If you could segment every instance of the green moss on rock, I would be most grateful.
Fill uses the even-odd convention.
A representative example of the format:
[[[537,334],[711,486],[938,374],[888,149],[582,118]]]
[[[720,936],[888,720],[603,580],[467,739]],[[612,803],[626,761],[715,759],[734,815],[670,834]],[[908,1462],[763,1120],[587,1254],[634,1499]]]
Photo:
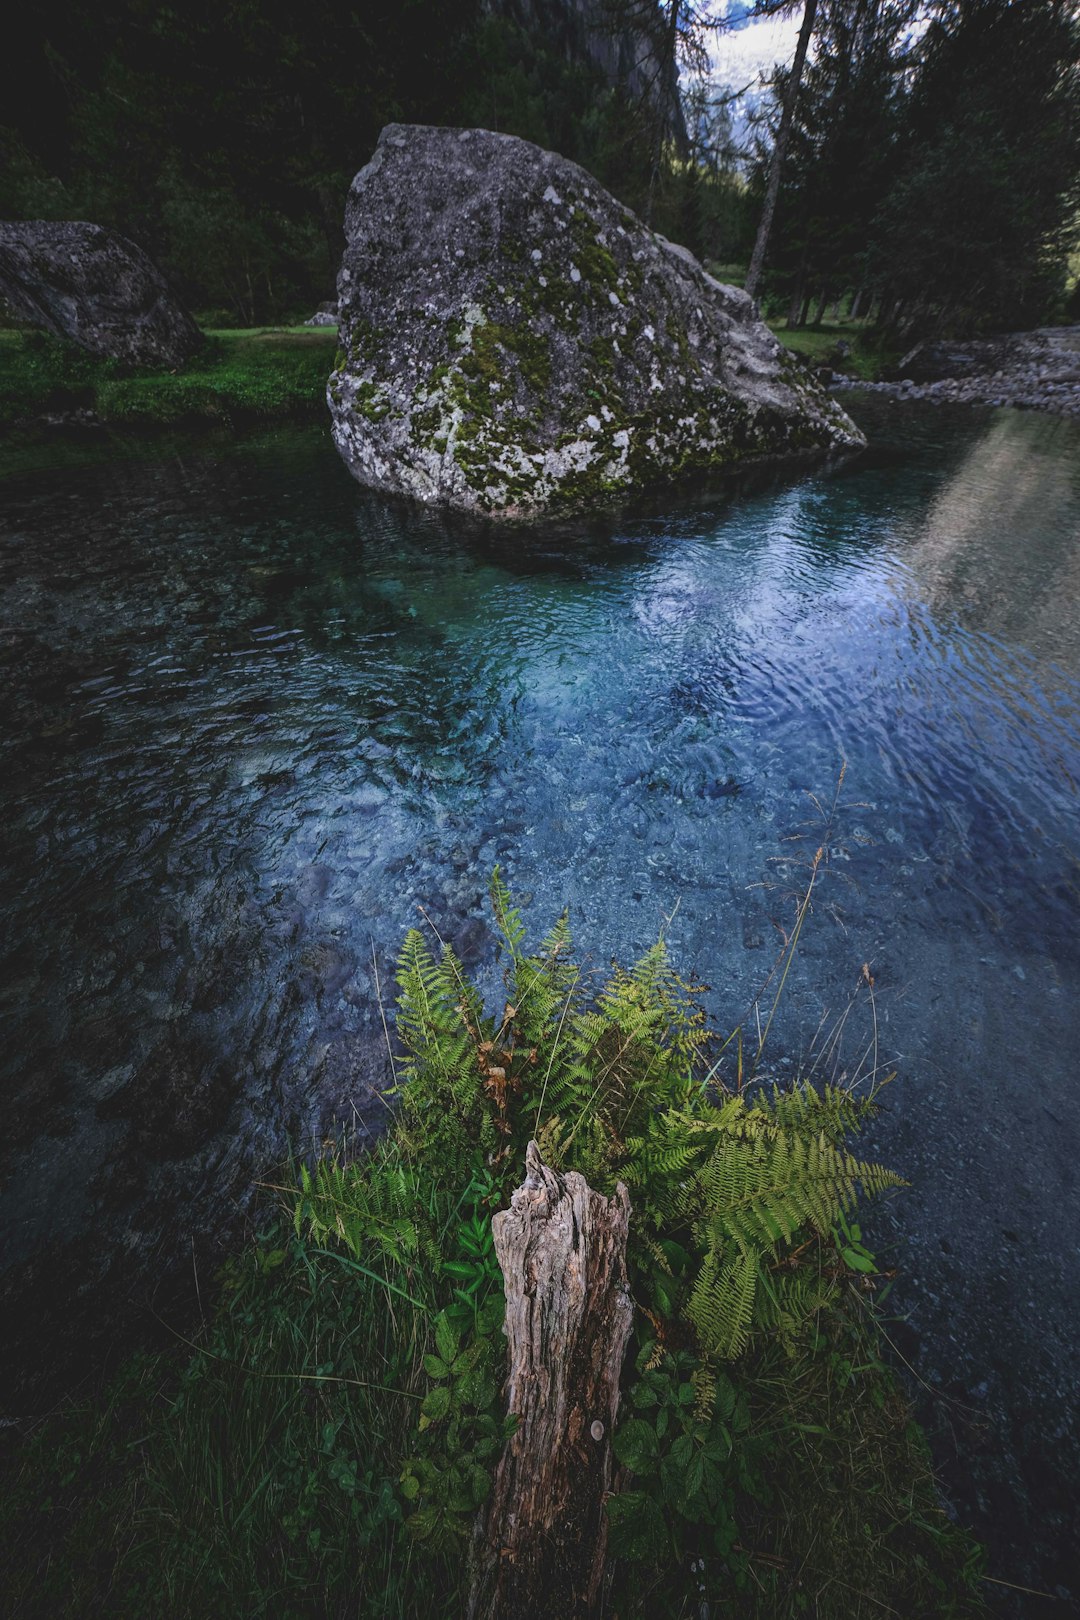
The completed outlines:
[[[586,506],[637,486],[667,482],[740,459],[785,453],[807,438],[823,447],[857,444],[858,434],[812,381],[785,376],[773,341],[743,294],[714,283],[689,256],[656,238],[575,166],[515,139],[483,133],[391,127],[383,135],[377,159],[357,177],[350,199],[342,310],[345,386],[330,389],[336,440],[355,474],[367,483],[477,510],[509,515]],[[423,254],[400,245],[423,240]]]

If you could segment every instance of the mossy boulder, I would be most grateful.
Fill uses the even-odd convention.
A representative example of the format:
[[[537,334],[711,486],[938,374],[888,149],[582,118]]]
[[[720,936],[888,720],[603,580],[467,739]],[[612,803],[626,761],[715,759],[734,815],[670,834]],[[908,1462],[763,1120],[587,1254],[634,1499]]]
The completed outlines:
[[[492,132],[392,125],[383,130],[374,157],[353,181],[345,218],[347,244],[338,283],[341,349],[327,390],[335,441],[350,470],[364,485],[502,518],[538,515],[745,461],[809,450],[833,452],[862,446],[862,435],[831,397],[771,336],[746,294],[711,278],[689,252],[652,233],[581,168],[528,142]]]

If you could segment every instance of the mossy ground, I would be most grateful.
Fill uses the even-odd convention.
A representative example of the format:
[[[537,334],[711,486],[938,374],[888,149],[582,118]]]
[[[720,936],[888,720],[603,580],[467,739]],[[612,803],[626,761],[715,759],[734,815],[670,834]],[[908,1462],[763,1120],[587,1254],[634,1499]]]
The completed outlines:
[[[321,415],[325,408],[325,388],[336,341],[334,329],[301,327],[208,331],[204,347],[182,371],[140,370],[94,356],[31,329],[0,330],[0,427],[13,427],[45,418],[83,411],[108,426],[127,428],[171,427],[197,421],[220,422]]]

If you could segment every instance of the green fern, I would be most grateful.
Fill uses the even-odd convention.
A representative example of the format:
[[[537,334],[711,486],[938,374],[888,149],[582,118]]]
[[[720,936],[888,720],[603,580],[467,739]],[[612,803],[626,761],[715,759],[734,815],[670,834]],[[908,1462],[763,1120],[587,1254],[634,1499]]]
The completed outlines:
[[[711,1149],[690,1173],[659,1187],[655,1202],[668,1216],[689,1225],[703,1261],[684,1308],[707,1353],[731,1360],[745,1349],[754,1324],[762,1274],[797,1237],[810,1233],[825,1236],[854,1205],[859,1189],[867,1197],[903,1185],[900,1178],[880,1165],[862,1162],[833,1140],[849,1104],[844,1099],[803,1087],[796,1107],[788,1109],[790,1094],[738,1108],[739,1099],[731,1099],[703,1122],[698,1137],[712,1137]],[[784,1322],[786,1332],[802,1313],[788,1309],[774,1296],[768,1316],[774,1326]],[[658,1164],[675,1164],[679,1156],[668,1149],[667,1158],[653,1159],[648,1170],[655,1184],[659,1177]],[[777,1103],[785,1124],[777,1123]]]
[[[627,1262],[637,1316],[637,1379],[630,1378],[618,1456],[635,1475],[611,1530],[649,1514],[666,1560],[673,1546],[698,1546],[705,1532],[734,1558],[735,1502],[756,1491],[758,1455],[787,1421],[781,1408],[807,1368],[826,1364],[837,1322],[853,1311],[851,1256],[870,1262],[850,1214],[857,1199],[903,1185],[892,1172],[854,1157],[847,1144],[874,1107],[836,1086],[780,1085],[760,1078],[734,1092],[714,1083],[717,1052],[694,988],[675,974],[662,939],[632,966],[589,978],[575,961],[565,912],[535,950],[498,870],[491,881],[491,904],[505,959],[502,1011],[487,1012],[454,952],[410,931],[398,963],[399,1113],[391,1136],[359,1167],[327,1162],[302,1175],[293,1210],[296,1232],[347,1252],[351,1271],[377,1286],[394,1311],[407,1299],[415,1310],[401,1313],[410,1391],[420,1397],[420,1423],[407,1455],[391,1459],[414,1543],[429,1554],[465,1535],[502,1435],[495,1409],[504,1345],[499,1333],[501,1296],[490,1244],[490,1218],[518,1185],[527,1142],[535,1137],[544,1162],[581,1173],[600,1192],[625,1182],[631,1201]],[[475,1338],[491,1365],[483,1411],[471,1416],[461,1389],[472,1375],[447,1337],[450,1326]],[[752,1434],[748,1390],[755,1381],[781,1396],[763,1434]]]
[[[416,1152],[437,1153],[448,1173],[466,1176],[480,1151],[493,1166],[518,1165],[528,1137],[535,1136],[548,1163],[578,1170],[599,1189],[625,1180],[633,1199],[632,1256],[646,1291],[664,1315],[682,1315],[707,1357],[725,1361],[743,1353],[753,1332],[767,1330],[790,1343],[830,1285],[785,1258],[809,1238],[824,1239],[857,1200],[902,1184],[889,1170],[856,1160],[845,1145],[874,1107],[836,1086],[761,1084],[734,1094],[707,1087],[705,1055],[710,1036],[693,990],[673,971],[662,938],[629,969],[616,967],[592,997],[573,958],[568,918],[563,913],[535,953],[526,951],[524,923],[497,868],[489,885],[493,913],[508,956],[506,1005],[500,1019],[487,1015],[449,947],[437,958],[419,931],[408,933],[398,966],[398,1030],[405,1048],[403,1127]],[[340,1215],[344,1240],[392,1241],[403,1254],[410,1234],[380,1209],[355,1207]],[[669,1239],[686,1260],[676,1275],[659,1243]]]
[[[734,1095],[705,1086],[708,1031],[694,991],[673,971],[662,939],[628,970],[617,966],[591,999],[573,958],[568,920],[563,914],[535,954],[526,952],[524,924],[497,869],[490,884],[493,913],[508,954],[506,1006],[501,1021],[486,1017],[451,951],[436,959],[418,933],[407,936],[399,970],[399,1028],[407,1049],[407,1114],[437,1123],[444,1157],[483,1141],[517,1161],[528,1137],[535,1135],[548,1162],[578,1170],[598,1188],[626,1181],[635,1207],[631,1248],[661,1310],[683,1315],[708,1356],[724,1361],[743,1353],[753,1332],[767,1329],[791,1343],[822,1291],[783,1258],[808,1237],[824,1238],[857,1199],[902,1184],[889,1170],[855,1160],[845,1144],[873,1110],[873,1103],[835,1086],[757,1084]],[[681,1278],[666,1272],[655,1243],[661,1233],[676,1234],[693,1261]]]
[[[500,868],[496,865],[489,886],[489,893],[496,922],[514,961],[519,957],[521,944],[526,934],[526,928],[518,910],[514,907],[510,893],[501,876]]]

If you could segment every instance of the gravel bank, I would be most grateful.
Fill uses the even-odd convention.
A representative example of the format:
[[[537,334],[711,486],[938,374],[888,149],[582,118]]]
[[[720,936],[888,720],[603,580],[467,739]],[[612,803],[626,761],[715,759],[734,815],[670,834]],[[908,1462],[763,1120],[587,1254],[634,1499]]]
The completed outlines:
[[[1017,407],[1080,416],[1080,326],[1042,328],[1031,332],[955,343],[921,343],[900,362],[898,381],[863,382],[834,374],[834,384],[870,390],[903,398]]]

